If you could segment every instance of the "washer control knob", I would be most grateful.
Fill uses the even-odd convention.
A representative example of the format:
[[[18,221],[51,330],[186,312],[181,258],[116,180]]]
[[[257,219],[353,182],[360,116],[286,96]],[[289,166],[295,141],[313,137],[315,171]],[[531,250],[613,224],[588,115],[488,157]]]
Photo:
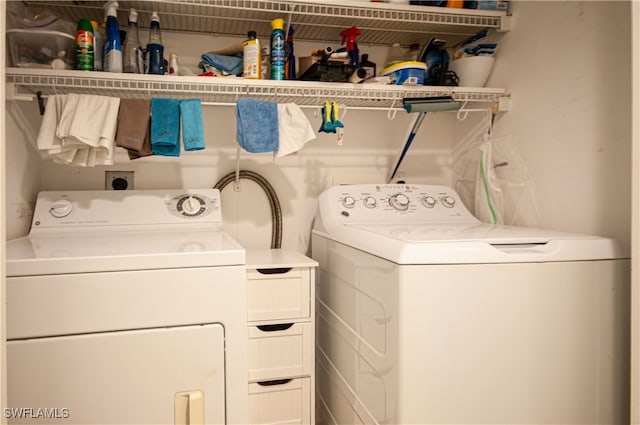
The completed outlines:
[[[436,204],[436,199],[431,196],[426,196],[422,198],[422,203],[425,207],[430,208],[434,208]]]
[[[344,207],[348,208],[352,208],[355,206],[356,202],[355,198],[354,198],[351,196],[346,196],[342,199],[342,203]]]
[[[376,199],[375,198],[371,196],[367,196],[364,200],[363,202],[366,208],[375,208],[377,203]]]
[[[443,205],[448,208],[452,208],[455,204],[455,200],[453,197],[449,196],[444,196],[441,200]]]
[[[408,209],[410,202],[409,198],[405,195],[401,193],[400,193],[392,195],[389,199],[389,202],[391,206],[397,210],[404,211]]]
[[[72,204],[69,200],[65,199],[59,199],[52,204],[49,210],[50,214],[54,217],[58,218],[62,218],[68,216],[71,212],[73,208]]]

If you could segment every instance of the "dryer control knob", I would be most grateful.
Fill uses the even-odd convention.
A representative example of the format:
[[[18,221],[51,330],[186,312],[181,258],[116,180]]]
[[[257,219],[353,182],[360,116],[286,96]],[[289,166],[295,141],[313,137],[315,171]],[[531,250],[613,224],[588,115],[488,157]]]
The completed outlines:
[[[389,199],[389,202],[391,206],[397,210],[404,211],[408,209],[410,202],[409,198],[405,195],[401,193],[400,193],[392,195]]]
[[[375,198],[371,196],[367,196],[364,200],[363,202],[366,208],[375,208],[377,203],[376,199]]]
[[[431,196],[427,196],[423,198],[422,197],[422,202],[425,207],[429,208],[433,208],[436,204],[436,199]]]
[[[177,204],[177,208],[179,212],[185,216],[192,217],[201,214],[204,210],[204,201],[197,196],[187,195],[179,200]]]
[[[443,205],[448,208],[452,208],[455,204],[455,200],[453,197],[449,196],[444,196],[441,200]]]
[[[70,214],[73,208],[72,204],[69,200],[65,199],[60,199],[51,204],[49,211],[51,215],[57,218],[61,218],[65,217]]]
[[[352,208],[355,206],[356,202],[355,198],[354,198],[351,196],[345,196],[342,200],[342,204],[347,208]]]

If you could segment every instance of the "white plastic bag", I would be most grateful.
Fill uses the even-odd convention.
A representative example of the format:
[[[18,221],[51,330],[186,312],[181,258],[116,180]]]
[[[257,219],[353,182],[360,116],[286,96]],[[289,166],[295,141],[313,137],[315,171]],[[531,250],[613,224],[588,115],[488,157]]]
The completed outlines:
[[[489,223],[539,227],[539,215],[535,199],[533,183],[524,162],[516,150],[509,136],[496,136],[491,133],[491,114],[487,115],[455,148],[453,158],[453,168],[455,180],[455,188],[470,211],[481,221]]]

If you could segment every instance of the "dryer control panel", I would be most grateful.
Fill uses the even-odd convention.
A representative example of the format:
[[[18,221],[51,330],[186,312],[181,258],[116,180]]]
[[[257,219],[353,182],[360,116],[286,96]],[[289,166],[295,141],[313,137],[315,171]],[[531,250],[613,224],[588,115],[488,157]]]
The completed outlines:
[[[221,225],[222,221],[219,190],[215,189],[180,189],[176,190],[92,191],[63,191],[39,193],[31,229],[57,228],[62,229],[81,227],[110,226],[142,227],[181,225],[190,223],[204,225]]]
[[[330,217],[342,223],[349,222],[383,223],[395,220],[429,222],[451,222],[478,221],[467,209],[456,192],[451,187],[436,185],[384,184],[376,185],[348,185],[331,187],[321,194],[319,201],[319,209],[323,219]]]

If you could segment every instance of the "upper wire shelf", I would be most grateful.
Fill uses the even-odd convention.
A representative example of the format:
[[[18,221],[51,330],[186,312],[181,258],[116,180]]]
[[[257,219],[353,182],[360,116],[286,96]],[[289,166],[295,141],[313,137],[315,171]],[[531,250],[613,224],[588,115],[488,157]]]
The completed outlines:
[[[165,97],[174,98],[198,98],[207,103],[231,104],[244,97],[251,97],[261,100],[283,103],[293,102],[299,105],[321,106],[325,100],[336,101],[348,107],[379,108],[401,108],[403,98],[418,97],[450,96],[455,100],[463,102],[481,102],[498,103],[505,94],[505,90],[498,88],[481,88],[434,86],[400,86],[341,83],[327,83],[300,81],[247,80],[236,77],[192,77],[126,74],[101,72],[47,70],[39,69],[7,68],[6,73],[6,82],[14,87],[12,93],[7,92],[7,98],[33,98],[37,95],[48,95],[73,93],[106,95],[123,98]]]
[[[237,36],[245,37],[249,30],[255,30],[260,37],[268,36],[271,32],[270,22],[276,18],[283,18],[295,27],[295,37],[300,40],[333,42],[340,39],[339,32],[355,24],[363,32],[357,41],[362,44],[379,45],[425,43],[432,37],[443,38],[452,46],[485,28],[508,29],[506,22],[508,18],[506,11],[444,8],[445,7],[415,6],[361,1],[313,0],[119,0],[119,22],[127,22],[128,11],[131,7],[139,11],[138,20],[141,27],[148,27],[152,11],[159,12],[163,30]],[[104,0],[28,0],[23,3],[40,8],[46,8],[61,16],[76,21],[84,17],[101,22],[104,18]]]

